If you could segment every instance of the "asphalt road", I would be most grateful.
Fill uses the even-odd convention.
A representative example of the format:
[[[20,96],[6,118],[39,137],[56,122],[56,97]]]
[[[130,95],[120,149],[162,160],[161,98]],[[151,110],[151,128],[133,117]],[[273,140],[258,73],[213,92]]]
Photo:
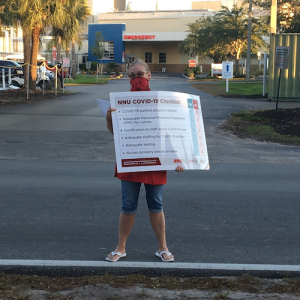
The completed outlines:
[[[95,98],[109,100],[109,92],[129,91],[128,79],[120,79],[101,86],[81,86],[67,88],[79,94],[42,102],[0,109],[0,259],[84,260],[93,261],[103,260],[108,252],[114,249],[117,241],[118,221],[121,201],[119,180],[114,178],[114,153],[113,138],[106,128],[104,119],[100,114]],[[211,171],[187,171],[183,173],[169,172],[164,197],[168,245],[178,262],[258,264],[279,264],[300,265],[300,259],[300,208],[299,204],[300,154],[299,147],[286,146],[249,140],[242,140],[221,131],[218,126],[231,112],[249,109],[274,108],[275,104],[262,99],[251,100],[214,98],[190,86],[189,82],[179,76],[154,74],[150,89],[191,93],[200,95],[211,167]],[[135,226],[128,240],[126,261],[147,262],[158,261],[154,254],[157,249],[155,237],[150,226],[145,201],[140,201]],[[280,103],[279,107],[300,107],[300,103]]]

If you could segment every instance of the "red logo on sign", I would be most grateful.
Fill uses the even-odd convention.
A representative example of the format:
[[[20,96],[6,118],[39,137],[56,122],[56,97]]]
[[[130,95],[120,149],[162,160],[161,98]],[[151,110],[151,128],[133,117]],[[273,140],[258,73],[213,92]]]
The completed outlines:
[[[189,60],[189,67],[196,67],[196,61],[194,60]]]

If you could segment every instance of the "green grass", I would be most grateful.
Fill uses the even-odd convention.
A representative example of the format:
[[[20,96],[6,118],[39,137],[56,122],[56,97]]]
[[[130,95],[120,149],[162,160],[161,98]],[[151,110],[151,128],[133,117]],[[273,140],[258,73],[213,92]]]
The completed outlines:
[[[105,84],[107,83],[110,76],[99,76],[97,82],[97,76],[95,75],[82,75],[80,74],[76,76],[76,79],[71,79],[67,78],[64,79],[64,83],[69,85],[76,84]]]
[[[228,93],[232,94],[251,95],[262,94],[263,92],[263,83],[259,82],[260,83],[242,82],[229,82],[228,87]],[[226,85],[225,83],[221,83],[224,88],[225,94],[226,92]]]
[[[242,111],[234,113],[232,115],[234,122],[245,121],[253,122],[266,123],[270,122],[270,119],[268,118],[262,117],[258,117],[253,115],[253,111]]]
[[[211,83],[205,82],[192,84],[192,86],[209,94],[217,97],[223,95],[258,95],[263,93],[263,83],[261,82],[243,82],[229,81],[228,88],[228,92],[226,92],[226,83],[224,82],[209,82]]]
[[[247,131],[252,135],[264,136],[265,137],[272,140],[281,142],[286,143],[290,143],[296,145],[300,145],[300,139],[299,137],[287,136],[276,133],[271,126],[265,125],[251,125],[253,126],[249,126]]]

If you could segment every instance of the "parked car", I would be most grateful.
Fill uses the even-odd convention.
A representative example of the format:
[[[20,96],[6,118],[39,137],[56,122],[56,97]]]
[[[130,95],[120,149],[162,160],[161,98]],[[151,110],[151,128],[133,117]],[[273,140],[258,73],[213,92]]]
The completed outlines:
[[[16,62],[9,60],[0,60],[0,78],[2,78],[2,70],[4,70],[6,79],[4,80],[8,81],[9,73],[9,69],[11,69],[11,77],[18,76],[23,76],[23,70],[21,66]]]
[[[37,72],[37,77],[39,73],[40,72],[44,72],[44,66],[41,65],[46,61],[38,61],[37,64],[38,67]],[[46,74],[49,78],[51,80],[55,78],[55,74],[54,72],[49,70],[46,67],[45,72],[45,76]],[[22,66],[22,67],[24,74],[25,72],[25,71],[28,65],[26,64],[22,61],[18,63]],[[48,65],[50,68],[54,68],[52,67],[54,66],[48,63]]]
[[[45,89],[48,90],[54,89],[55,82],[54,81],[52,78],[46,75],[44,76],[45,75],[41,72],[38,72],[37,77],[36,85],[40,87],[40,88],[44,88],[42,87],[45,86]],[[11,84],[14,86],[18,87],[22,87],[24,84],[24,77],[20,77],[16,76],[11,79]]]
[[[38,67],[37,72],[36,85],[40,87],[42,89],[45,84],[45,89],[49,89],[48,90],[53,88],[54,84],[53,82],[55,77],[54,73],[48,70],[43,66],[40,65],[44,62],[38,62],[39,69]],[[23,75],[19,76],[20,75],[16,76],[15,74],[11,74],[11,85],[17,87],[22,87],[24,84],[24,77]],[[20,65],[23,69],[23,74],[24,74],[26,66],[28,66],[23,63],[25,62],[20,62]],[[9,81],[8,76],[9,78],[8,74],[7,77],[6,81],[8,82]],[[1,62],[0,60],[0,64],[1,66]]]

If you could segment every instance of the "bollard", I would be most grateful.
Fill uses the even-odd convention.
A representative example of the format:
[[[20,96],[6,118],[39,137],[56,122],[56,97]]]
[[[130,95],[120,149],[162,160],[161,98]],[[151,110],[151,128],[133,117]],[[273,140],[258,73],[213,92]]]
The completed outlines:
[[[66,85],[65,88],[67,92],[68,82],[69,78],[68,73],[68,66],[66,69]]]
[[[6,70],[2,69],[2,80],[3,88],[5,91],[5,71]]]
[[[43,66],[43,94],[44,96],[45,86],[45,69],[46,69],[44,65]]]
[[[29,98],[29,83],[30,69],[30,65],[28,62],[27,71],[27,101]]]
[[[64,72],[62,67],[62,77],[61,75],[62,80],[63,94],[64,92],[65,87],[64,84]]]
[[[57,64],[55,70],[56,70],[55,79],[55,96],[57,96],[57,83],[58,71]]]
[[[8,85],[11,85],[12,82],[11,77],[11,68],[9,68],[9,72]]]

